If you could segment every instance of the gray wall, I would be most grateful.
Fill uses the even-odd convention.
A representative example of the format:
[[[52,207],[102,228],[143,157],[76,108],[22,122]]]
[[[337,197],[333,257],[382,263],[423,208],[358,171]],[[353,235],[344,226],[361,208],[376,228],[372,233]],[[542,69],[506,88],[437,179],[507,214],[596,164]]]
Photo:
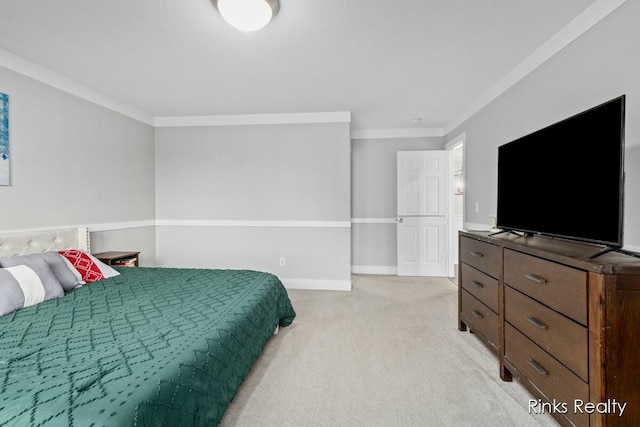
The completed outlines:
[[[444,138],[440,137],[425,138],[365,139],[356,139],[352,141],[352,218],[378,218],[395,219],[397,200],[396,172],[397,166],[396,160],[398,151],[425,150],[437,150],[443,148]],[[396,223],[353,223],[352,228],[352,265],[357,267],[353,270],[375,272],[369,267],[382,267],[393,268],[397,267],[396,252]]]
[[[285,281],[289,279],[350,281],[350,229],[346,227],[283,227],[213,226],[197,221],[331,221],[348,222],[350,218],[350,154],[349,123],[329,123],[324,124],[266,125],[156,128],[156,217],[159,222],[157,229],[157,259],[159,265],[231,268],[239,267],[264,270],[276,273]],[[279,266],[279,257],[286,257],[286,267]]]
[[[627,94],[626,129],[626,175],[625,244],[640,249],[640,177],[640,57],[637,53],[640,39],[640,26],[637,21],[640,14],[640,1],[629,1],[554,56],[490,104],[447,135],[448,140],[464,131],[467,135],[465,148],[466,152],[465,176],[466,182],[466,221],[477,224],[491,224],[489,215],[495,214],[497,198],[497,147],[507,142],[603,102],[623,94]],[[480,203],[480,210],[477,214],[473,207],[475,202]],[[597,208],[597,195],[594,195],[594,208]]]
[[[11,186],[0,186],[0,229],[10,230],[30,228],[84,225],[104,223],[150,220],[154,218],[155,200],[153,127],[76,97],[7,69],[0,67],[0,91],[10,95]],[[151,226],[128,243],[127,249],[146,248],[142,260],[146,265],[155,263],[155,232]],[[96,234],[98,248],[117,250],[119,230],[99,238],[101,232]],[[110,239],[115,239],[114,246],[110,246]]]

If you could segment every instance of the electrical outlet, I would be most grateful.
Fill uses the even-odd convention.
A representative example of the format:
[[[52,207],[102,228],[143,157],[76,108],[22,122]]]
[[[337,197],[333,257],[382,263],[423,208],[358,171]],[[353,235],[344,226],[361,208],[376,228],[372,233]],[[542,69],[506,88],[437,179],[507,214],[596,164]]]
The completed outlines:
[[[279,265],[283,267],[287,264],[286,263],[285,257],[280,257],[279,260]]]
[[[475,204],[475,212],[478,213],[479,211],[479,202],[476,201]]]

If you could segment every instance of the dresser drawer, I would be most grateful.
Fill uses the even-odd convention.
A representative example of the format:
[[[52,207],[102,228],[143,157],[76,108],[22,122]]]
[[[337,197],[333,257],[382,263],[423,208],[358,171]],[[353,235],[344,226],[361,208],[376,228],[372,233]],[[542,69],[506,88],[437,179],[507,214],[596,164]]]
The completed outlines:
[[[462,262],[461,267],[461,283],[462,287],[490,308],[497,313],[498,311],[498,280],[474,268]]]
[[[574,400],[579,399],[585,402],[589,402],[589,391],[588,384],[583,381],[508,323],[505,326],[505,357],[515,366],[518,371],[532,383],[551,401],[566,403],[567,409],[565,416],[578,426],[589,426],[589,414],[574,413]]]
[[[477,299],[467,292],[463,290],[461,292],[461,311],[475,331],[480,333],[493,345],[498,349],[499,325],[499,320],[498,315],[491,310]]]
[[[500,247],[484,242],[461,236],[460,241],[460,261],[472,266],[490,275],[495,278],[498,278],[499,274],[499,261]]]
[[[584,325],[587,325],[587,272],[507,249],[504,250],[504,283],[510,286]]]
[[[505,319],[530,339],[548,352],[586,382],[588,382],[588,332],[587,328],[554,311],[508,286],[505,286]]]

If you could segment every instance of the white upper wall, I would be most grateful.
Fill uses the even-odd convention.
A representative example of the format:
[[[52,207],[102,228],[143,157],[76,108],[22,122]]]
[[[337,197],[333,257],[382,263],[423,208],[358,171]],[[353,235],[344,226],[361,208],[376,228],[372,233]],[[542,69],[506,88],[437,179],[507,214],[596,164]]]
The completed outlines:
[[[350,289],[351,243],[350,233],[351,203],[351,163],[349,122],[323,123],[161,127],[156,128],[156,187],[157,261],[160,266],[186,266],[210,268],[248,268],[276,273],[288,287],[336,289]]]
[[[351,178],[352,196],[351,202],[353,222],[352,227],[352,266],[383,267],[382,273],[393,274],[397,263],[397,237],[395,220],[397,208],[397,155],[398,151],[433,150],[443,149],[444,136],[435,137],[407,138],[352,139],[352,174]]]
[[[323,123],[317,124],[224,126],[156,128],[156,218],[160,220],[184,219],[195,220],[303,220],[350,221],[350,183],[349,123]]]
[[[640,15],[640,1],[629,1],[535,70],[468,120],[447,134],[447,141],[465,131],[467,136],[465,147],[465,206],[473,206],[478,201],[480,209],[478,213],[468,208],[464,220],[477,224],[491,224],[490,215],[495,215],[497,199],[497,150],[498,146],[618,96],[626,93],[626,175],[624,240],[628,246],[640,247],[640,193],[634,190],[640,187],[640,78],[640,56],[636,55],[640,38],[640,27],[637,20]],[[593,207],[597,209],[597,194],[594,194]]]
[[[443,149],[444,137],[427,137],[423,138],[397,138],[375,139],[356,139],[352,140],[352,213],[353,218],[396,218],[397,190],[396,178],[397,160],[397,152],[402,151],[425,150],[434,150]]]

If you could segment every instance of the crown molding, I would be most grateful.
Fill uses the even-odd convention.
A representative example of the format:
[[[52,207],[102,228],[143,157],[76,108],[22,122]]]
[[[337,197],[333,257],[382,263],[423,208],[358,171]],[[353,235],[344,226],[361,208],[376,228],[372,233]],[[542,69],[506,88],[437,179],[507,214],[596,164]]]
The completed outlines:
[[[444,145],[444,149],[447,150],[451,149],[459,145],[464,143],[466,139],[466,132],[462,132],[462,133],[453,138],[448,142]]]
[[[4,49],[0,48],[0,66],[8,69],[95,104],[155,127],[212,126],[255,125],[275,124],[351,123],[351,112],[301,113],[279,114],[256,114],[232,115],[155,117],[145,112],[113,98],[101,92],[35,63]],[[537,49],[480,97],[467,107],[443,128],[377,129],[354,130],[351,135],[351,139],[419,138],[444,136],[462,124],[562,49],[587,31],[629,0],[597,0]]]
[[[367,129],[355,130],[351,132],[351,139],[380,139],[403,138],[441,137],[445,135],[444,128],[399,128],[395,129]]]
[[[448,134],[505,92],[550,58],[579,37],[626,2],[628,0],[597,0],[571,21],[520,63],[479,98],[472,103],[446,125],[444,133]]]
[[[255,125],[290,124],[331,123],[351,123],[351,111],[345,111],[343,112],[290,113],[268,114],[215,115],[203,116],[174,116],[156,117],[154,123],[155,127],[182,127],[205,126],[232,126]]]
[[[4,49],[0,48],[0,66],[16,72],[57,89],[134,119],[153,126],[154,121],[153,116],[115,99],[92,88],[35,63]]]
[[[155,127],[208,126],[256,125],[271,124],[298,124],[321,123],[351,123],[351,111],[336,112],[267,114],[195,116],[155,117],[92,88],[4,49],[0,48],[0,66],[82,99]]]

